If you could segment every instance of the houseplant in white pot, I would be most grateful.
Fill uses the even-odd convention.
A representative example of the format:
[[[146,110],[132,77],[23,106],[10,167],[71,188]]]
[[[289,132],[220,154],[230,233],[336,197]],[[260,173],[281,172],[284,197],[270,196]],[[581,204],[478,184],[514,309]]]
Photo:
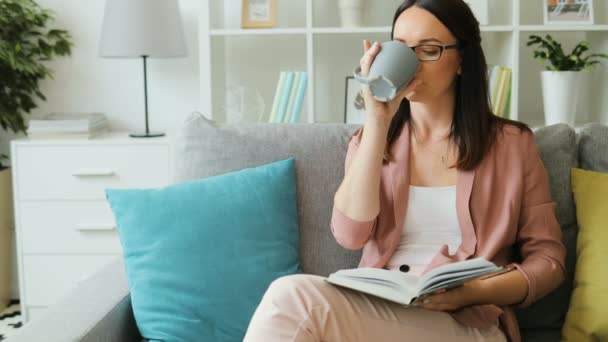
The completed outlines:
[[[549,34],[545,38],[535,35],[531,35],[526,46],[538,46],[534,51],[534,58],[545,64],[545,70],[541,72],[545,120],[545,124],[566,123],[574,125],[576,114],[585,120],[589,113],[589,98],[590,70],[594,65],[599,64],[601,58],[608,58],[608,55],[600,53],[589,54],[583,58],[583,54],[589,50],[588,42],[584,41],[578,43],[568,55],[565,54],[560,43],[556,42]]]

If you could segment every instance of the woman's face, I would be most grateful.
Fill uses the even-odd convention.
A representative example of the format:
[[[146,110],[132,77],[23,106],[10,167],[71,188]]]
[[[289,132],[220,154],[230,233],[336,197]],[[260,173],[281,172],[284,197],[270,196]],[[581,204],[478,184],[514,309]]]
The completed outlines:
[[[427,102],[454,91],[455,82],[461,61],[461,57],[458,49],[445,49],[442,53],[440,59],[436,61],[420,62],[420,66],[415,78],[421,82],[406,98],[413,102]],[[452,45],[458,43],[456,38],[432,13],[416,6],[412,6],[400,14],[395,24],[393,38],[411,47],[423,44],[438,45]]]

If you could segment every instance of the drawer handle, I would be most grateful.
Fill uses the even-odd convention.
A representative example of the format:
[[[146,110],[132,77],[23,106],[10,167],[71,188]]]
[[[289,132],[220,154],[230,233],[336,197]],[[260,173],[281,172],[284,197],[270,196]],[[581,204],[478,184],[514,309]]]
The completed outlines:
[[[116,225],[112,224],[102,225],[104,224],[78,224],[76,228],[77,230],[82,231],[109,231],[114,230],[116,229]]]
[[[116,173],[113,170],[109,169],[83,169],[75,171],[72,175],[75,177],[105,177],[112,176]]]

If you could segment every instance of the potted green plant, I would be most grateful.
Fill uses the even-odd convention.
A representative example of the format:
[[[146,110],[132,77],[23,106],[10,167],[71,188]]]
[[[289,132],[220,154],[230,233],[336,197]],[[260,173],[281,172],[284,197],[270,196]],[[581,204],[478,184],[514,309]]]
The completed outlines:
[[[10,130],[16,133],[21,132],[26,133],[26,124],[25,115],[37,107],[35,97],[46,100],[39,88],[39,82],[48,77],[53,78],[52,71],[44,63],[56,56],[67,56],[71,54],[72,41],[68,31],[57,29],[47,29],[48,24],[54,20],[52,12],[39,6],[36,2],[29,0],[0,0],[0,73],[4,90],[0,92],[0,126],[5,130]]]
[[[545,120],[545,124],[549,125],[562,122],[574,125],[576,114],[581,119],[586,120],[589,115],[589,99],[590,71],[594,65],[599,64],[602,58],[608,59],[608,54],[598,53],[588,53],[590,44],[586,41],[579,42],[569,54],[565,54],[560,43],[547,34],[544,39],[537,35],[531,35],[526,46],[536,46],[533,57],[545,65],[545,70],[541,72]]]

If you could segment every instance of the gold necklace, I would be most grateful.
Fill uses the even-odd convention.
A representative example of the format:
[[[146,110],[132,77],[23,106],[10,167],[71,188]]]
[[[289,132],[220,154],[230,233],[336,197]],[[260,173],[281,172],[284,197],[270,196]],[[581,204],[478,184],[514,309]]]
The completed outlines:
[[[448,143],[446,145],[446,149],[445,154],[439,154],[441,162],[441,164],[445,167],[447,167],[447,162],[446,160],[449,153],[449,149],[450,145],[449,140]],[[436,152],[424,145],[419,142],[415,134],[414,133],[414,138],[416,141],[417,146],[419,146],[426,150],[428,150],[432,152],[433,154],[437,155],[437,152]]]

